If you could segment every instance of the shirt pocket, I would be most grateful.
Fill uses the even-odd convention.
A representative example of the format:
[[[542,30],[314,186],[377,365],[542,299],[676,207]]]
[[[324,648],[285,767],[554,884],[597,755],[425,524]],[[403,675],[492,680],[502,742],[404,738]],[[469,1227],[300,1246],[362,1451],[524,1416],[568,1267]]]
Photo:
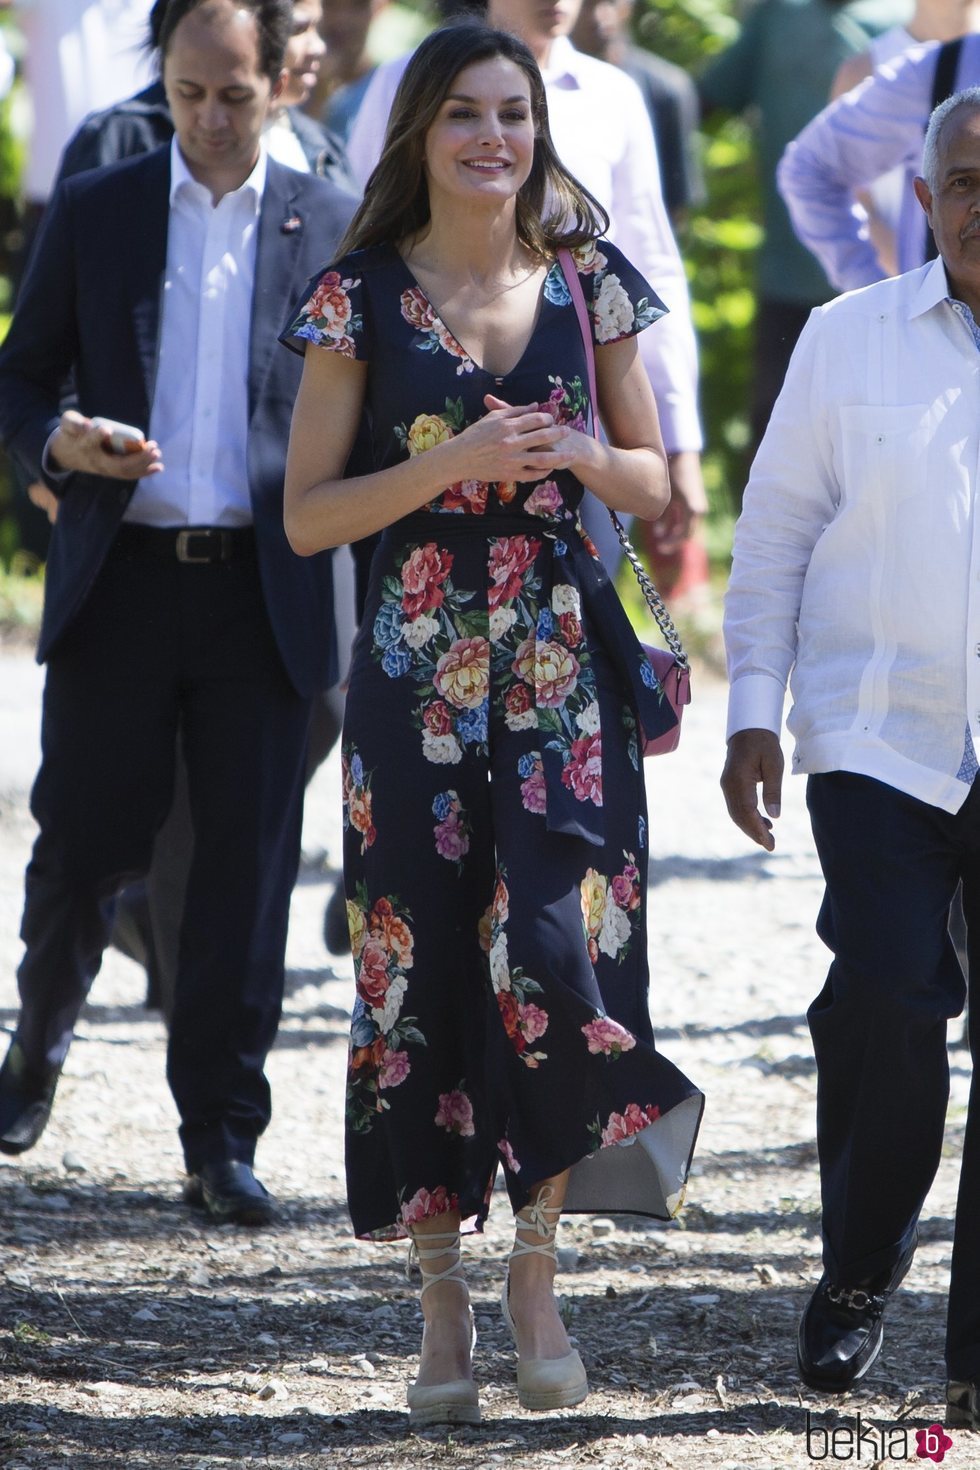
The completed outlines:
[[[843,500],[858,503],[865,499],[894,504],[929,492],[929,448],[934,429],[931,404],[918,403],[898,406],[845,406],[840,408],[840,452],[839,481],[843,490]]]

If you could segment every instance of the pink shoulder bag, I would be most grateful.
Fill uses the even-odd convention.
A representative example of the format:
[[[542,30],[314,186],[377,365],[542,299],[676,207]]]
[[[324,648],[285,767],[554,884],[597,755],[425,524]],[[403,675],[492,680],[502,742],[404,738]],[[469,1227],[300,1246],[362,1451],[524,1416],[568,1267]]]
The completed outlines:
[[[675,750],[679,742],[683,709],[691,700],[690,665],[669,612],[638,557],[625,529],[614,511],[607,507],[624,552],[636,576],[648,606],[668,646],[664,649],[645,644],[641,646],[676,717],[677,724],[662,735],[644,741],[643,756],[664,754]],[[581,283],[569,250],[558,250],[558,259],[576,311],[586,354],[592,412],[592,432],[598,438],[598,408],[593,337]]]

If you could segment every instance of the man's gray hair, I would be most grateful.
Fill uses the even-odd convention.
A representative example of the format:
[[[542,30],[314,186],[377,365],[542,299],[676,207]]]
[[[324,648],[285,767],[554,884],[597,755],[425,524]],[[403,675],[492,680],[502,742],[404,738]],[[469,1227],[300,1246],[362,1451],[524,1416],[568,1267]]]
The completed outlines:
[[[949,119],[963,108],[973,108],[980,112],[980,87],[970,87],[956,92],[935,108],[930,116],[925,136],[923,151],[922,174],[931,192],[935,195],[939,186],[940,155],[944,130]]]

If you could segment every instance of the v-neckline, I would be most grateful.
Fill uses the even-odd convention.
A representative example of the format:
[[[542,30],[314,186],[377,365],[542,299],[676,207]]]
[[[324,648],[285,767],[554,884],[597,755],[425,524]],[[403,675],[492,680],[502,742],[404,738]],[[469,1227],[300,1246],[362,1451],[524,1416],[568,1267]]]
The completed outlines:
[[[532,347],[543,312],[548,300],[545,290],[555,263],[549,266],[542,280],[532,326],[528,338],[516,363],[503,374],[494,373],[477,362],[439,312],[409,265],[395,245],[391,247],[403,271],[432,313],[434,319],[459,351],[461,357],[471,364],[473,369],[499,384],[516,374],[522,366]]]

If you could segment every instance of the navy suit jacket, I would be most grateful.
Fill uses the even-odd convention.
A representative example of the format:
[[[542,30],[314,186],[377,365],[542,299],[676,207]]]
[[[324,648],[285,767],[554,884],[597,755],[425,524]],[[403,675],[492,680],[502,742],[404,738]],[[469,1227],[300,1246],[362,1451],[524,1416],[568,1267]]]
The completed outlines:
[[[43,478],[40,456],[56,424],[63,385],[73,371],[79,409],[148,429],[156,365],[169,216],[170,150],[166,145],[152,153],[69,178],[59,188],[45,216],[6,341],[0,349],[0,437],[34,478]],[[283,477],[290,422],[302,366],[299,358],[277,345],[278,334],[305,281],[332,257],[357,202],[326,181],[295,172],[270,159],[260,215],[249,343],[248,396],[248,477],[264,598],[284,665],[298,693],[309,694],[336,678],[330,552],[300,559],[289,547],[283,528]],[[136,484],[82,473],[51,486],[62,498],[47,563],[45,605],[37,658],[46,660],[77,614],[97,578]]]

